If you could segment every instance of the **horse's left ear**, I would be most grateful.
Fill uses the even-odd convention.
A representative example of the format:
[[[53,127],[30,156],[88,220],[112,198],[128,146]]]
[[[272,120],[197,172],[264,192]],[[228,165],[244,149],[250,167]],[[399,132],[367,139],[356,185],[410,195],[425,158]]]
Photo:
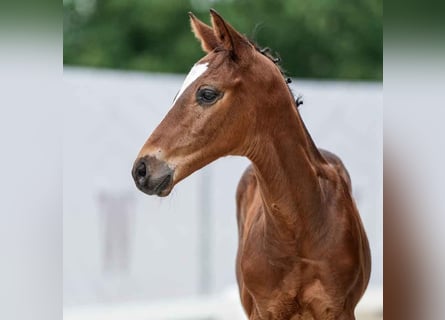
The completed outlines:
[[[222,46],[227,50],[231,52],[234,57],[240,57],[245,51],[254,48],[247,39],[246,37],[241,34],[237,31],[220,16],[214,9],[210,9],[212,25],[216,37]]]

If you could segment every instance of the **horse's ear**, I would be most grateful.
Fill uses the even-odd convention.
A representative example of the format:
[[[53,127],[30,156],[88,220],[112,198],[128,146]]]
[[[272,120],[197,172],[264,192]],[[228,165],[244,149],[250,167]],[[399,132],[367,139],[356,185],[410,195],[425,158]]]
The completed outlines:
[[[218,41],[211,27],[201,21],[192,14],[194,13],[189,12],[191,26],[194,34],[197,39],[201,42],[201,46],[203,50],[207,53],[211,52],[214,48],[218,46]]]
[[[235,56],[240,56],[246,49],[250,49],[252,46],[249,42],[246,37],[245,37],[237,31],[220,16],[214,9],[210,9],[211,17],[212,24],[215,35],[218,40],[226,50],[230,51]]]

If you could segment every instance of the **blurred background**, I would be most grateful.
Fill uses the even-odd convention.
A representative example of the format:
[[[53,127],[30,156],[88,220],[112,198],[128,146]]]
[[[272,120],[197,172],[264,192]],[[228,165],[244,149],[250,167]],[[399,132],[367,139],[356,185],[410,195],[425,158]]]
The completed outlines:
[[[277,51],[282,58],[282,65],[289,75],[304,78],[371,80],[382,81],[382,14],[383,1],[367,0],[352,1],[332,0],[288,0],[284,1],[266,0],[179,0],[175,1],[153,0],[64,0],[64,64],[127,70],[136,70],[152,72],[186,73],[190,67],[202,54],[201,48],[190,34],[187,12],[192,11],[205,22],[209,23],[208,10],[213,7],[236,28],[263,47],[269,47]]]
[[[340,155],[350,173],[355,197],[371,243],[373,266],[370,286],[357,311],[358,319],[381,319],[382,301],[382,232],[382,1],[274,1],[198,0],[182,1],[64,0],[63,60],[64,64],[63,237],[63,300],[65,320],[88,319],[244,319],[238,296],[234,271],[237,240],[235,209],[235,189],[240,176],[249,163],[246,159],[231,157],[218,160],[179,184],[168,198],[149,197],[137,191],[130,175],[132,164],[140,148],[167,111],[188,70],[204,54],[190,30],[187,12],[192,11],[205,22],[209,22],[208,8],[213,7],[236,28],[260,45],[269,47],[280,56],[286,73],[294,79],[291,88],[305,100],[300,112],[317,145]]]

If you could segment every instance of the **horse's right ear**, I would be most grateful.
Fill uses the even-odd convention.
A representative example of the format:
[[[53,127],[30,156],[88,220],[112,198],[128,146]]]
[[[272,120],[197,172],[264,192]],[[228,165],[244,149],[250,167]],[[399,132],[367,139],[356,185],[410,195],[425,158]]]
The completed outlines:
[[[201,46],[203,50],[207,53],[211,52],[215,48],[218,46],[218,41],[216,37],[212,28],[206,24],[201,21],[192,14],[194,13],[189,12],[191,26],[194,34],[197,39],[201,42]]]

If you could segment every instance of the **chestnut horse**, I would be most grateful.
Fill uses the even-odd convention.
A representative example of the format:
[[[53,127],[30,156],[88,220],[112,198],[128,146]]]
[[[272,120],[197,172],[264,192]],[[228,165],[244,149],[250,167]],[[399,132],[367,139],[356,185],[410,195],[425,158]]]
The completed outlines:
[[[252,162],[240,180],[236,195],[239,242],[236,271],[242,305],[249,319],[302,320],[355,319],[354,309],[366,289],[370,274],[370,252],[367,238],[352,195],[349,176],[340,159],[332,153],[317,149],[302,121],[292,94],[280,69],[273,59],[238,32],[217,13],[211,9],[212,28],[190,14],[192,29],[207,55],[195,64],[173,102],[172,108],[143,146],[134,164],[132,174],[138,188],[149,195],[167,196],[178,182],[218,158],[229,155],[245,156]]]

